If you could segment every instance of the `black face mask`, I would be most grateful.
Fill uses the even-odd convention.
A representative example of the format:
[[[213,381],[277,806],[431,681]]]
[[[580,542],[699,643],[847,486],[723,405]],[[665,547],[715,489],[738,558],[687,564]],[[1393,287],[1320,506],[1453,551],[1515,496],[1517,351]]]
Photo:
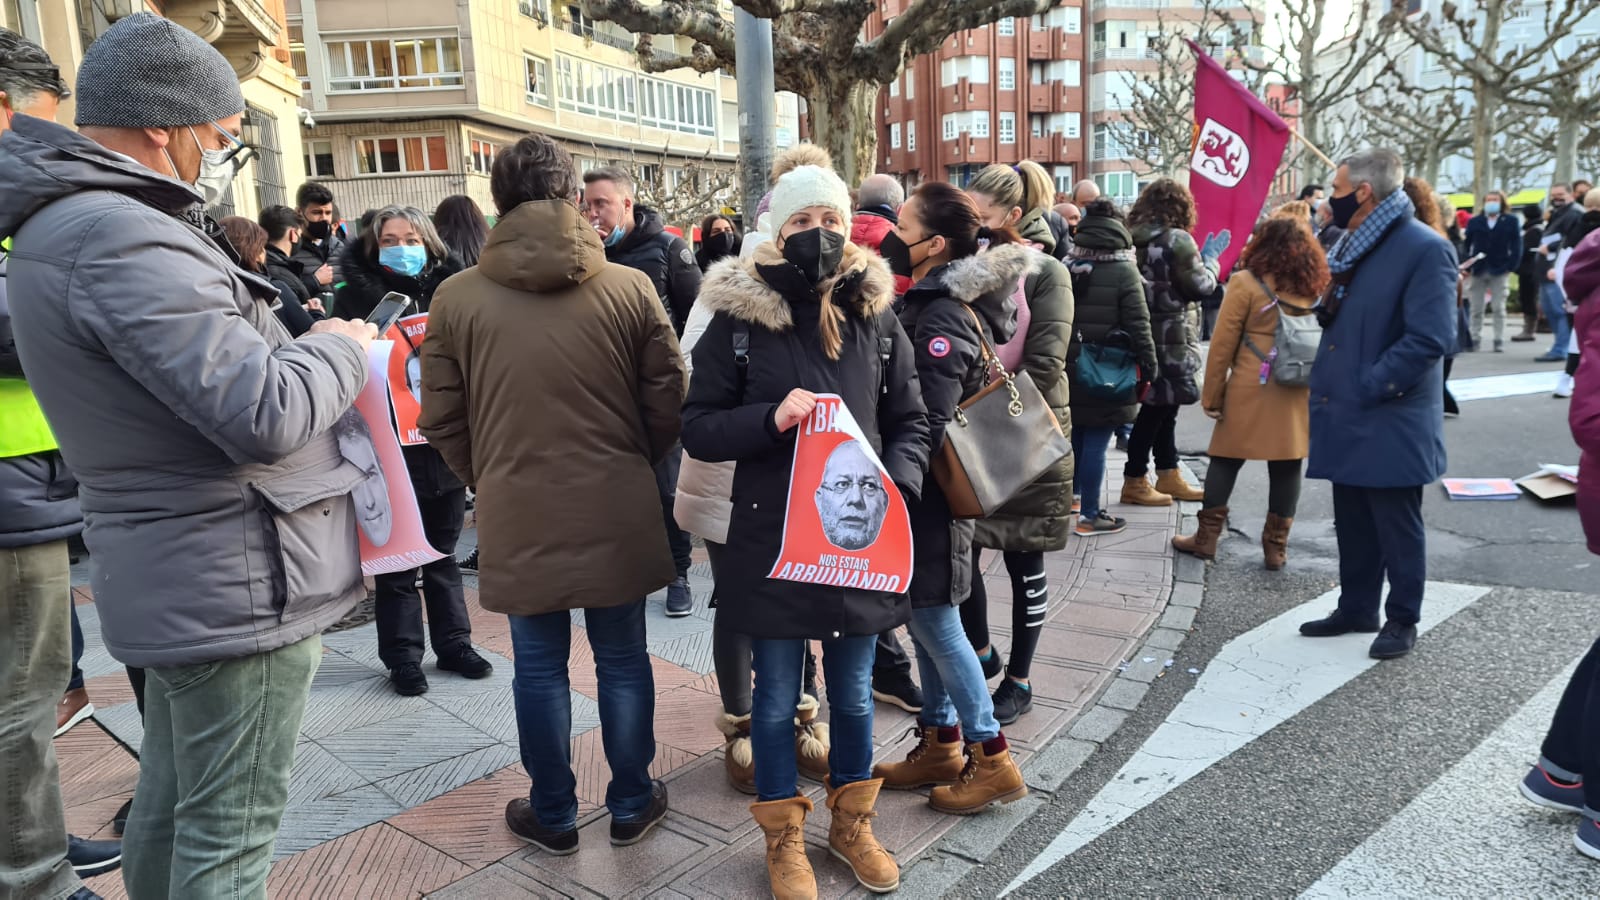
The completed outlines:
[[[841,263],[846,239],[842,234],[818,227],[791,235],[784,240],[783,257],[796,267],[811,284],[816,285],[836,271]]]
[[[1356,193],[1353,189],[1350,193],[1342,196],[1331,196],[1327,201],[1330,211],[1332,224],[1341,229],[1348,229],[1351,219],[1362,204],[1357,197]]]
[[[316,241],[326,240],[331,235],[331,223],[327,220],[308,222],[305,229],[304,236]]]
[[[913,244],[906,244],[896,231],[889,231],[880,243],[879,252],[888,264],[891,271],[894,275],[907,278],[913,277],[915,265],[911,257],[911,248],[932,240],[935,234]]]
[[[711,235],[705,240],[703,246],[708,257],[718,259],[733,255],[738,251],[739,244],[738,237],[730,231]]]

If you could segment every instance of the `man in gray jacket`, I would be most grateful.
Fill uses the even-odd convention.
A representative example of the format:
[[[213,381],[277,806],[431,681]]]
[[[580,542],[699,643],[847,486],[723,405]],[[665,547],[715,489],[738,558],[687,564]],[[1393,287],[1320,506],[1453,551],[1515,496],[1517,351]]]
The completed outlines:
[[[277,289],[239,269],[208,233],[202,203],[219,200],[232,176],[244,101],[232,66],[197,35],[166,19],[142,13],[121,19],[86,51],[78,77],[77,132],[22,115],[0,139],[0,238],[12,238],[9,274],[12,319],[20,360],[67,463],[78,479],[105,645],[119,661],[148,670],[141,775],[124,846],[124,881],[132,898],[263,896],[310,681],[320,658],[320,633],[363,597],[353,492],[376,472],[370,448],[336,428],[367,378],[365,350],[376,330],[366,324],[326,320],[293,341],[269,308]]]

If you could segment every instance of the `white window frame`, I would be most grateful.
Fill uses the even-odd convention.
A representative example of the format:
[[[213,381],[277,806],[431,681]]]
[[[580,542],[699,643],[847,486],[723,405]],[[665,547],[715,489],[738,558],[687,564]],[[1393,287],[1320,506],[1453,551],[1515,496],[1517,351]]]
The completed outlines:
[[[996,32],[998,36],[1014,36],[1016,32],[1016,21],[1014,17],[1007,17],[999,19],[996,25]]]
[[[901,79],[898,76],[889,83],[889,96],[892,98],[898,98],[900,93],[899,87]]]
[[[1014,91],[1016,87],[1016,59],[1009,57],[1002,57],[998,63],[998,73],[997,78],[998,90],[1005,91]]]
[[[335,177],[334,167],[336,154],[334,141],[330,139],[314,138],[308,138],[303,142],[304,150],[304,162],[308,178],[330,178]],[[330,166],[326,172],[317,167],[317,149],[318,145],[326,145]]]
[[[904,73],[905,81],[905,99],[909,101],[915,99],[915,73],[913,68],[907,68]]]
[[[959,114],[953,113],[949,113],[944,116],[942,121],[943,133],[943,139],[947,141],[956,139],[960,131]]]
[[[551,84],[553,71],[549,59],[530,53],[524,53],[524,75],[526,80],[529,74],[528,69],[534,67],[534,81],[539,90],[529,89],[525,90],[525,100],[533,104],[552,108],[554,100]],[[538,72],[538,66],[543,68],[542,78]]]
[[[518,4],[519,14],[525,17],[531,18],[538,22],[541,28],[548,28],[551,20],[551,13],[549,0],[519,0]]]
[[[1067,60],[1065,85],[1068,87],[1081,87],[1081,83],[1082,67],[1081,60]]]
[[[479,174],[488,175],[492,173],[492,169],[494,158],[506,148],[503,144],[484,137],[469,133],[468,138],[467,171]]]
[[[362,178],[436,174],[448,174],[450,170],[448,147],[448,136],[441,132],[406,132],[352,137],[356,161],[354,176]],[[381,170],[381,153],[375,153],[373,159],[375,171],[360,172],[363,158],[362,145],[371,141],[376,148],[379,141],[396,140],[402,166],[398,171]],[[425,158],[421,168],[408,168],[404,143],[411,139],[421,139]],[[442,167],[434,168],[429,165],[432,161],[427,142],[436,138],[444,144]]]
[[[329,76],[327,88],[329,94],[384,92],[408,92],[459,88],[464,86],[459,35],[454,33],[401,33],[392,35],[340,34],[323,43]],[[458,70],[422,71],[421,43],[425,41],[434,41],[435,58],[441,60],[446,56],[446,43],[453,44]],[[417,73],[410,75],[399,75],[400,52],[396,45],[401,43],[414,43],[412,51]],[[377,57],[373,51],[374,42],[384,42],[388,46],[390,75],[378,75]],[[345,76],[333,76],[335,58],[342,58]],[[357,75],[356,59],[363,56],[368,75]],[[431,84],[403,84],[408,81],[431,81]]]
[[[916,142],[916,120],[910,120],[906,122],[906,148],[909,153],[917,149]]]
[[[1016,143],[1016,116],[1014,112],[1005,111],[999,113],[999,144],[1008,145]]]
[[[988,110],[975,110],[970,113],[969,127],[972,137],[986,139],[990,137],[990,116]]]
[[[901,125],[898,123],[894,123],[889,126],[890,144],[891,149],[900,149],[901,145]]]
[[[1067,119],[1065,133],[1066,138],[1074,140],[1081,139],[1081,113],[1075,112],[1065,113]]]
[[[1032,138],[1037,139],[1041,139],[1045,136],[1046,130],[1046,115],[1037,113],[1030,113],[1029,117],[1030,121],[1030,133]]]
[[[1065,12],[1065,33],[1072,35],[1082,34],[1082,8],[1077,6],[1059,7]]]

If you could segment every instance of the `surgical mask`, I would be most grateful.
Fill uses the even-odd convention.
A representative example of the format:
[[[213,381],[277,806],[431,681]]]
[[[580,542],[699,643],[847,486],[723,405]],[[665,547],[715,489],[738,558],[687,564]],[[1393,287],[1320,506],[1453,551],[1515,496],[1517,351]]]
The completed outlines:
[[[201,154],[200,172],[194,186],[201,191],[206,206],[212,206],[221,201],[238,171],[233,161],[241,143],[238,139],[213,123],[213,127],[230,141],[230,147],[223,149],[208,149],[201,145],[192,127],[187,128]]]
[[[796,233],[784,239],[783,255],[786,260],[798,268],[809,282],[814,285],[836,272],[841,262],[846,241],[845,235],[818,227]]]
[[[1485,202],[1484,208],[1485,214],[1489,216],[1498,216],[1501,211],[1501,205],[1499,202]]]
[[[626,235],[625,230],[619,225],[613,228],[610,234],[603,239],[603,245],[609,248],[617,246],[623,239]]]
[[[913,244],[906,244],[896,231],[891,231],[883,238],[878,251],[888,264],[892,273],[898,276],[912,278],[915,266],[911,256],[911,248],[932,240],[935,234]]]
[[[307,222],[305,232],[305,236],[315,241],[322,241],[328,239],[331,233],[331,224],[328,220]]]
[[[380,249],[379,260],[381,265],[399,274],[414,277],[421,273],[427,261],[427,252],[425,247],[418,245],[414,246],[400,246],[384,247]]]
[[[1361,205],[1361,201],[1357,198],[1357,192],[1353,190],[1344,196],[1332,196],[1327,201],[1331,216],[1331,224],[1342,229],[1347,229],[1354,215]]]

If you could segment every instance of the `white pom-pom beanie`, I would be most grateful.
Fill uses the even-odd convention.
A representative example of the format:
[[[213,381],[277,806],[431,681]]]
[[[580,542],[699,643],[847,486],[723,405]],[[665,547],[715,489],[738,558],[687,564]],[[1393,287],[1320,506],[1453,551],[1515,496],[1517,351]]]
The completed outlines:
[[[781,177],[772,191],[769,207],[771,226],[775,234],[797,211],[816,206],[827,207],[840,213],[848,229],[851,216],[851,202],[848,188],[834,171],[822,167],[808,165],[795,168]]]

